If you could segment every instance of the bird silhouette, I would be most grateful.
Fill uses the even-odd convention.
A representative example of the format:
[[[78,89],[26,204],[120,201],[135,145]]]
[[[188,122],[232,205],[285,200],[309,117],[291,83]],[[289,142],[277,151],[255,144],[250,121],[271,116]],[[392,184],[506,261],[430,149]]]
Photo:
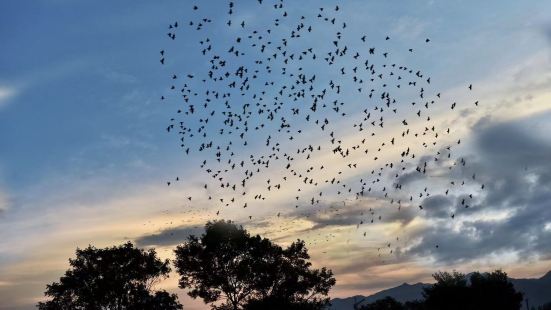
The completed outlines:
[[[389,36],[377,32],[355,36],[355,25],[342,15],[344,4],[308,10],[303,14],[287,8],[286,1],[280,0],[271,5],[259,0],[252,9],[272,17],[259,20],[249,20],[232,1],[225,3],[218,23],[195,4],[186,13],[187,22],[169,22],[168,45],[160,51],[160,62],[167,74],[168,88],[160,99],[174,111],[166,128],[167,134],[174,135],[184,155],[201,159],[199,167],[206,179],[203,195],[217,208],[216,217],[226,208],[238,206],[241,212],[247,212],[278,196],[285,188],[293,213],[300,209],[306,217],[319,216],[328,200],[338,201],[338,207],[325,214],[337,217],[342,210],[347,210],[367,199],[376,199],[398,211],[411,207],[422,216],[427,210],[423,206],[423,200],[436,194],[458,197],[467,190],[466,182],[480,183],[476,177],[461,179],[455,171],[467,169],[465,159],[456,157],[450,145],[456,139],[450,130],[434,120],[440,107],[450,107],[457,112],[456,103],[435,88],[430,75],[413,63],[400,63],[401,55],[408,54],[411,59],[431,47],[429,37],[406,49],[393,49]],[[358,221],[358,227],[383,220],[382,211],[369,209]],[[428,181],[432,173],[441,172],[443,166],[453,183],[432,184]],[[178,55],[195,56],[187,68],[164,60]],[[406,180],[413,175],[428,183],[422,192],[417,192]],[[186,42],[185,50],[171,51],[182,47],[174,43],[177,38],[192,38],[194,33],[200,33],[200,42]],[[274,210],[273,217],[287,218],[286,213]],[[398,245],[388,243],[388,256]],[[221,32],[231,40],[216,39]],[[471,198],[466,198],[461,204],[467,206]],[[184,184],[174,183],[170,190]]]

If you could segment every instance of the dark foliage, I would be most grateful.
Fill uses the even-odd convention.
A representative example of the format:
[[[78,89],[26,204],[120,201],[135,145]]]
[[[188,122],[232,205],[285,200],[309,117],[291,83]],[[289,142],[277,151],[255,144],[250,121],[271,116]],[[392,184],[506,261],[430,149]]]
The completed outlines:
[[[62,310],[67,309],[75,310],[118,309],[132,310],[147,309],[159,310],[182,309],[182,306],[178,303],[176,295],[163,291],[151,291],[154,284],[167,277],[170,269],[168,260],[164,261],[158,259],[154,250],[147,251],[136,248],[130,242],[119,246],[101,249],[90,246],[85,249],[76,249],[76,258],[69,260],[71,267],[59,281],[48,285],[45,294],[52,299],[38,304],[38,308],[43,310],[50,309]]]
[[[463,274],[455,272],[452,273],[444,272],[435,273],[434,277],[437,282],[433,285],[424,289],[425,305],[427,310],[438,309],[460,310],[467,309],[479,310],[492,309],[515,310],[520,309],[523,297],[522,293],[516,291],[504,272],[499,270],[489,273],[480,273],[476,272],[472,274],[469,279]]]
[[[551,310],[551,302],[547,303],[546,303],[538,307],[537,310]],[[534,308],[532,307],[532,309],[536,309]]]
[[[436,283],[424,289],[424,300],[416,301],[409,301],[403,304],[391,297],[387,297],[362,306],[360,310],[472,310],[489,310],[493,309],[506,310],[520,310],[523,298],[522,293],[516,291],[504,272],[498,270],[490,273],[481,273],[477,272],[473,273],[468,277],[463,274],[456,272],[439,272],[433,275]]]
[[[291,310],[312,310],[323,309],[323,306],[317,303],[313,303],[305,300],[301,301],[292,301],[279,298],[271,296],[261,299],[257,299],[249,300],[243,307],[243,309],[248,310],[278,310],[282,309]]]
[[[472,307],[472,299],[467,283],[466,275],[453,271],[452,273],[446,272],[436,272],[433,276],[436,281],[437,282],[433,285],[424,289],[425,304],[428,309],[440,309],[444,306],[451,310],[458,309],[456,310],[471,309]]]
[[[360,310],[404,310],[405,308],[403,304],[395,300],[394,298],[388,296],[384,298],[360,307]]]
[[[470,288],[473,295],[474,302],[479,309],[491,309],[514,310],[521,308],[523,298],[523,294],[516,291],[513,285],[507,277],[507,274],[500,270],[489,273],[483,273],[475,272],[470,277]]]
[[[398,301],[392,297],[388,296],[378,300],[361,306],[358,310],[422,310],[426,309],[424,301],[408,301],[403,304]]]
[[[414,301],[409,301],[405,302],[404,306],[406,310],[423,310],[427,309],[425,305],[424,301],[416,300]]]
[[[247,231],[231,222],[217,221],[207,223],[204,234],[200,237],[190,236],[187,242],[177,247],[175,266],[180,275],[179,286],[189,290],[188,294],[194,298],[201,297],[205,303],[210,303],[213,309],[321,309],[330,301],[326,294],[335,283],[331,270],[324,269],[312,269],[304,242],[300,241],[295,242],[285,249],[260,236],[251,236]]]

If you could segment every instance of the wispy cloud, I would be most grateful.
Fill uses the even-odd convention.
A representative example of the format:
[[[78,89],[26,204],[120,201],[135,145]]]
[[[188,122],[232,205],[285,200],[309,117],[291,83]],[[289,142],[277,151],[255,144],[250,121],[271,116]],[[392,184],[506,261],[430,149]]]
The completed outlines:
[[[203,226],[199,225],[191,227],[187,226],[166,229],[154,234],[142,236],[136,239],[135,241],[138,246],[146,247],[153,246],[155,247],[160,246],[171,246],[176,245],[185,241],[191,235],[200,236],[204,231]]]
[[[426,29],[428,25],[428,22],[420,19],[407,16],[403,16],[398,19],[394,24],[391,29],[391,33],[405,39],[411,39],[411,40],[419,38],[423,33],[424,35]]]
[[[5,86],[0,85],[0,108],[1,108],[7,105],[12,98],[18,93],[16,89],[17,88],[7,86],[3,85]]]

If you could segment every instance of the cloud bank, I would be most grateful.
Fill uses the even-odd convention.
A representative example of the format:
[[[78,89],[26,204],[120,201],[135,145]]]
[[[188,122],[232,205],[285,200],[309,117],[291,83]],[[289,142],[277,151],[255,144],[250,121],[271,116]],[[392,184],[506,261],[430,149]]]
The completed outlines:
[[[454,221],[447,215],[451,210],[447,210],[452,204],[449,198],[438,196],[431,197],[427,207],[432,210],[426,214],[435,224],[417,234],[421,242],[410,249],[408,253],[420,256],[430,256],[442,263],[456,263],[491,257],[508,257],[517,261],[537,257],[545,259],[551,258],[551,230],[549,229],[551,216],[551,141],[542,138],[542,131],[547,130],[546,120],[551,116],[551,112],[513,121],[496,123],[486,119],[481,120],[474,128],[473,137],[476,142],[474,153],[474,163],[466,167],[465,175],[479,174],[479,184],[484,184],[484,188],[477,200],[468,210],[463,206],[456,204],[458,216]]]

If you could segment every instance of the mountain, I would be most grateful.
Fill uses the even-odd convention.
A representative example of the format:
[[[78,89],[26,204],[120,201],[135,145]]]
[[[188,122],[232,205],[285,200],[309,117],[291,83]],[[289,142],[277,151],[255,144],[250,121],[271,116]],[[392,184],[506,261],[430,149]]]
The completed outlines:
[[[390,296],[401,302],[410,301],[420,299],[422,299],[422,289],[426,286],[430,286],[430,284],[421,283],[411,284],[403,283],[402,285],[381,291],[367,297],[359,295],[352,297],[342,299],[340,298],[335,298],[331,300],[331,307],[328,309],[335,310],[352,310],[356,299],[357,303],[358,302],[363,299],[366,299],[360,304],[365,304],[370,303],[383,298],[387,296]]]
[[[528,300],[530,307],[534,306],[538,306],[551,301],[551,271],[542,277],[538,279],[511,279],[511,281],[517,290],[525,293],[525,301]]]
[[[372,295],[366,296],[359,295],[346,298],[335,298],[331,300],[330,310],[353,310],[354,303],[365,299],[361,304],[365,304],[370,303],[388,296],[392,297],[401,302],[417,300],[422,298],[423,287],[429,286],[432,284],[424,283],[409,284],[405,283],[404,284],[378,292]],[[525,301],[527,298],[530,307],[534,306],[536,307],[547,302],[551,302],[551,271],[540,278],[528,279],[510,279],[516,289],[524,293]]]

